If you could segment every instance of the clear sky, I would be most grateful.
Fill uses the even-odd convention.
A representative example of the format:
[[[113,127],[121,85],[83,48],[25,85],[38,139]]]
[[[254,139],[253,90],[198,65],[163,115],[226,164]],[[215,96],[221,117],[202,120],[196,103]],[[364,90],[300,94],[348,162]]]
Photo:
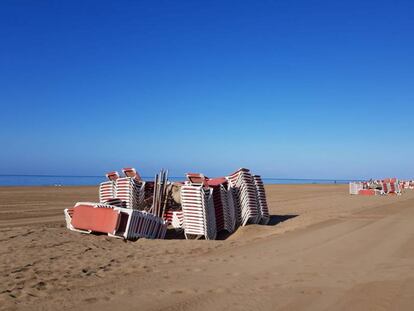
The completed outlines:
[[[1,131],[0,174],[70,174],[93,175],[133,165],[144,175],[152,175],[162,167],[169,168],[172,174],[178,176],[188,171],[201,171],[208,175],[223,175],[243,165],[266,177],[301,178],[360,178],[389,176],[414,177],[414,124],[414,1],[408,1],[170,1],[32,1],[6,0],[0,2],[0,113]]]

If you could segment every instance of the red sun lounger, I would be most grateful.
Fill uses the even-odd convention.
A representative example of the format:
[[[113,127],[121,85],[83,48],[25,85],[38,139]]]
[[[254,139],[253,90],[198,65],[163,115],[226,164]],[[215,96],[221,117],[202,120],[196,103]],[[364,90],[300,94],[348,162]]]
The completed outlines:
[[[364,190],[359,190],[359,195],[366,196],[371,196],[376,195],[376,193],[374,189],[362,189]]]
[[[124,174],[126,177],[130,177],[136,179],[137,181],[141,181],[142,179],[138,172],[137,172],[135,168],[123,168],[122,170]]]
[[[95,232],[107,233],[114,234],[118,228],[120,215],[119,211],[114,210],[111,208],[97,208],[87,205],[78,205],[74,209],[71,223],[73,227],[79,230],[85,230]]]
[[[114,181],[119,178],[119,173],[115,171],[111,172],[108,172],[106,175],[107,179],[111,181]]]

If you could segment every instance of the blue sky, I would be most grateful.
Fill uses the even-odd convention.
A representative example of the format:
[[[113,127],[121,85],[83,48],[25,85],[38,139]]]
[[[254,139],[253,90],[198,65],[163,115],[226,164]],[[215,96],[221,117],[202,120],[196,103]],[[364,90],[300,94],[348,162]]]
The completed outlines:
[[[0,155],[0,174],[60,174],[93,175],[133,165],[145,175],[152,175],[162,167],[169,168],[172,174],[179,176],[188,171],[200,171],[210,175],[222,175],[242,166],[268,177],[313,178],[359,178],[388,176],[413,177],[414,59],[414,5],[411,1],[13,1],[0,1],[0,114],[2,151]]]

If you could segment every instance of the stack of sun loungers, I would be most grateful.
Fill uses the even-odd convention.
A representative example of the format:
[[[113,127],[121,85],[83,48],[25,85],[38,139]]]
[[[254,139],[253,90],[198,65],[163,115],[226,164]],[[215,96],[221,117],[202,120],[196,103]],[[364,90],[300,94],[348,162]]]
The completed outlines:
[[[145,192],[145,183],[140,177],[137,173],[135,169],[131,168],[124,168],[123,170],[125,177],[119,178],[116,181],[116,197],[123,201],[124,207],[134,209],[142,209],[143,207]]]
[[[116,172],[111,172],[106,174],[108,181],[102,182],[100,185],[99,194],[99,198],[101,203],[105,203],[110,200],[114,199],[116,196],[116,181],[119,177],[119,174]]]
[[[216,181],[214,180],[208,180],[208,184],[211,189],[212,189],[213,201],[214,209],[215,213],[216,223],[217,232],[219,232],[225,229],[225,218],[224,214],[228,211],[226,211],[227,207],[224,203],[222,199],[222,196],[226,194],[221,191],[223,191],[222,184],[221,180]],[[226,182],[226,180],[223,181]]]
[[[269,213],[266,196],[263,182],[260,176],[258,175],[254,175],[253,178],[256,188],[258,203],[258,205],[260,213],[260,218],[261,216],[260,223],[263,224],[268,224],[270,218]]]
[[[215,214],[214,206],[211,189],[202,185],[187,184],[181,187],[181,200],[183,215],[183,225],[185,237],[188,239],[195,238],[197,239],[203,236],[208,240],[213,240],[217,237],[217,232]]]
[[[263,183],[259,175],[252,176],[249,170],[242,168],[227,177],[209,179],[202,174],[191,173],[187,174],[187,182],[181,189],[181,201],[183,213],[183,224],[185,235],[188,238],[204,236],[207,239],[214,239],[217,233],[224,230],[231,234],[236,229],[237,225],[245,225],[248,223],[263,224],[267,224],[270,217]]]
[[[238,217],[239,215],[239,222],[243,227],[248,223],[258,224],[261,220],[260,209],[258,202],[257,192],[253,177],[248,169],[242,168],[227,177],[229,181],[230,185],[234,190],[237,202],[236,206],[239,210]]]
[[[122,177],[116,172],[105,174],[108,180],[100,184],[99,191],[100,203],[80,202],[73,207],[64,210],[67,228],[74,231],[85,233],[99,233],[114,237],[130,240],[135,240],[139,238],[165,238],[167,226],[175,228],[178,232],[182,231],[186,239],[197,239],[202,237],[208,240],[213,240],[217,238],[219,232],[233,233],[239,225],[244,226],[249,223],[256,224],[267,224],[269,220],[269,212],[263,183],[260,176],[251,174],[249,170],[243,168],[226,177],[210,178],[198,173],[189,173],[185,182],[169,183],[167,172],[163,170],[156,177],[154,182],[144,182],[134,168],[124,168]]]
[[[349,185],[349,190],[350,194],[356,194],[365,196],[382,195],[401,195],[401,183],[395,178],[388,178],[383,180],[372,180],[365,182],[351,182]]]
[[[400,189],[409,189],[410,185],[410,182],[408,181],[400,181],[399,184]]]
[[[236,219],[236,206],[234,202],[233,192],[229,185],[225,185],[221,184],[220,187],[221,198],[224,211],[224,226],[225,230],[229,233],[233,233],[236,229],[237,222]]]
[[[400,189],[414,189],[414,181],[400,181]]]
[[[382,181],[382,188],[383,194],[401,194],[401,191],[399,183],[397,179],[395,178],[387,178]]]
[[[143,210],[145,194],[145,182],[141,178],[134,168],[123,168],[124,177],[120,177],[117,172],[113,172],[106,174],[108,181],[102,182],[100,185],[100,202],[121,207]]]
[[[213,191],[213,200],[216,219],[217,232],[225,230],[229,233],[233,233],[236,227],[236,218],[234,202],[233,198],[233,194],[231,190],[229,190],[229,185],[227,179],[223,177],[220,178],[210,179],[207,180],[208,185]]]

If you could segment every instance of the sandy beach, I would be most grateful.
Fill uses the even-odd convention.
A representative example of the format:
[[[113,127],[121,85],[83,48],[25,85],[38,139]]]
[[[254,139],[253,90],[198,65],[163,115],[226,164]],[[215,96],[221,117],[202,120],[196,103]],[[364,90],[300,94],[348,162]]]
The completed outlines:
[[[269,226],[251,225],[241,228],[233,235],[218,241],[188,241],[180,239],[170,231],[168,240],[140,240],[136,242],[128,242],[103,236],[83,235],[66,230],[62,210],[78,201],[97,201],[97,187],[0,187],[0,310],[255,310],[411,310],[414,302],[414,191],[407,191],[400,196],[385,196],[365,197],[348,195],[348,185],[268,185],[266,189],[272,217]]]

